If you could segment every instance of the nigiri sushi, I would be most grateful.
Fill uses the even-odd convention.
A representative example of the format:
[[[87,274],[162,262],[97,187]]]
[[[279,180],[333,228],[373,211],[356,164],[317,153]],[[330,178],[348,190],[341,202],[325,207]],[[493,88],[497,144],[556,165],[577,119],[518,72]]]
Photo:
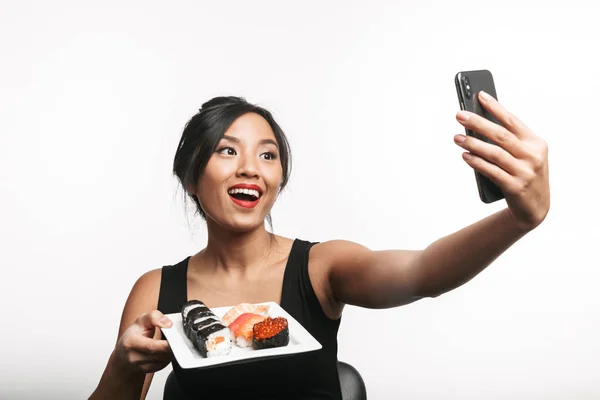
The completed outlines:
[[[254,349],[262,349],[287,346],[289,343],[289,330],[287,318],[281,317],[274,318],[268,317],[266,319],[258,323],[253,326],[253,345]]]
[[[245,313],[240,316],[228,326],[233,336],[236,345],[240,347],[251,347],[253,340],[253,328],[256,323],[263,321],[266,317],[262,315],[250,313]]]
[[[221,319],[226,326],[228,326],[232,323],[241,315],[245,313],[260,314],[265,314],[269,309],[269,305],[256,305],[248,303],[240,303],[228,311]]]

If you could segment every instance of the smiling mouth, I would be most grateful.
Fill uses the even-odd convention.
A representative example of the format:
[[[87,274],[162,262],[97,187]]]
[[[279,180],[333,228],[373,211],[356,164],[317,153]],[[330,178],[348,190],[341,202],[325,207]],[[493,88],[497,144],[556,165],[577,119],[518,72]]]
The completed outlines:
[[[260,200],[261,194],[259,191],[253,189],[237,188],[233,188],[227,191],[233,202],[243,207],[248,208],[252,208],[256,206]]]

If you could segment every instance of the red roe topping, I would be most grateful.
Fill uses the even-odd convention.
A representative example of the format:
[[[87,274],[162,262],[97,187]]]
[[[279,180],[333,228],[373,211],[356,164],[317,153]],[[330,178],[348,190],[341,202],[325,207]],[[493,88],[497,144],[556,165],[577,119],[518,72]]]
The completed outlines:
[[[268,339],[273,337],[288,327],[288,322],[285,318],[281,317],[274,318],[268,317],[261,322],[254,325],[253,328],[253,334],[255,339]]]

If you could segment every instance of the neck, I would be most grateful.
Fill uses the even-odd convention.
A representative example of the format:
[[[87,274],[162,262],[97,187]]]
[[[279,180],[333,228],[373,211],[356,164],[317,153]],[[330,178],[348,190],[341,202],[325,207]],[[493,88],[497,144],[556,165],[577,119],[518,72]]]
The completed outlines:
[[[244,273],[255,267],[259,267],[263,264],[262,261],[270,254],[273,243],[275,239],[274,235],[268,232],[263,224],[255,230],[244,232],[233,232],[225,229],[212,221],[207,220],[208,234],[208,242],[203,254],[203,258],[206,263],[218,269],[233,273]]]

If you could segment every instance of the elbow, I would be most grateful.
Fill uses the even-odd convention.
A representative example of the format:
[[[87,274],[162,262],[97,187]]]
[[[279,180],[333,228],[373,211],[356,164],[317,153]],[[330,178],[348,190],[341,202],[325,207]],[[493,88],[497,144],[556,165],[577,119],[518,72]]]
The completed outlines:
[[[426,285],[422,284],[418,289],[413,297],[416,299],[431,298],[436,298],[448,292],[448,289],[444,287],[440,287],[436,285],[432,285],[430,284]]]
[[[440,291],[442,292],[436,292],[429,295],[426,297],[434,299],[437,298],[443,294],[447,292],[444,291]]]

